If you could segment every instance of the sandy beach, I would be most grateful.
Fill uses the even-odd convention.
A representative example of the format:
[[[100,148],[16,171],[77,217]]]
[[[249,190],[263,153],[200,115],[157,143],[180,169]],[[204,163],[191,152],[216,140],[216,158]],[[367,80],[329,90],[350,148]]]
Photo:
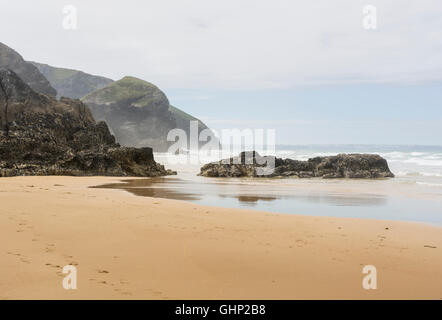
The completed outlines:
[[[248,210],[205,207],[183,201],[141,197],[120,190],[87,188],[101,184],[117,182],[122,179],[101,177],[17,177],[0,179],[0,299],[410,299],[442,299],[442,229],[436,226],[406,222],[341,218],[330,218],[270,213]],[[78,290],[64,290],[62,267],[69,264],[76,266],[78,271]],[[378,290],[364,290],[362,286],[364,265],[373,265],[377,268]]]

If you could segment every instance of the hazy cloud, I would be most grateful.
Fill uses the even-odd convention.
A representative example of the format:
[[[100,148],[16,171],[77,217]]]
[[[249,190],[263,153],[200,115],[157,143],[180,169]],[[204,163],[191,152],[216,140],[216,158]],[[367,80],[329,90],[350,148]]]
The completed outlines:
[[[282,88],[308,84],[375,82],[414,83],[442,80],[442,2],[438,0],[378,0],[369,2],[378,7],[378,30],[362,29],[362,7],[368,3],[360,0],[310,1],[276,0],[269,1],[237,0],[209,1],[205,0],[119,1],[102,0],[86,1],[35,0],[31,2],[0,0],[2,10],[1,29],[1,41],[19,51],[27,59],[59,66],[71,67],[117,79],[127,75],[137,76],[155,83],[164,88],[233,88],[237,89]],[[78,30],[64,30],[62,26],[62,8],[70,3],[78,8]]]

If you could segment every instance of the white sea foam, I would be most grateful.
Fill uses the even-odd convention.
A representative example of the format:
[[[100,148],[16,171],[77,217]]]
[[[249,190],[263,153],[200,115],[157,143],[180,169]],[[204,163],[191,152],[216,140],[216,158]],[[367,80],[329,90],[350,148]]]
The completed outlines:
[[[417,185],[420,185],[434,187],[442,187],[442,183],[436,183],[420,182],[416,182]]]
[[[442,183],[442,147],[400,146],[350,146],[346,145],[338,146],[329,146],[299,146],[276,148],[276,156],[279,158],[287,158],[305,161],[313,157],[336,155],[342,153],[365,153],[378,154],[385,158],[388,162],[391,170],[397,177],[405,179],[410,182],[417,182],[435,184]],[[202,164],[220,160],[218,156],[211,156],[201,159],[201,165],[195,164],[183,165],[175,168],[178,170],[191,171],[199,171],[199,168]],[[161,163],[167,165],[167,154],[156,154],[155,157]],[[189,153],[193,156],[193,151]],[[267,155],[264,151],[263,155]]]
[[[404,171],[396,171],[395,174],[398,177],[435,177],[442,178],[442,173],[428,172]]]
[[[397,147],[381,146],[347,146],[343,146],[295,147],[294,150],[281,149],[276,152],[278,157],[295,159],[296,160],[307,160],[314,157],[320,156],[335,155],[341,153],[371,153],[379,154],[387,160],[391,169],[397,177],[406,177],[410,179],[422,179],[427,177],[432,178],[442,178],[442,147],[438,147],[402,146]]]

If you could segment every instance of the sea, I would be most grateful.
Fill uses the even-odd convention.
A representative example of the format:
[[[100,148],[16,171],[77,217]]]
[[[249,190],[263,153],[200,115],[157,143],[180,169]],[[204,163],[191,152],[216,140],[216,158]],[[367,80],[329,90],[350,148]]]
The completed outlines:
[[[375,180],[357,179],[323,179],[317,178],[309,179],[287,178],[205,178],[197,175],[202,164],[215,160],[209,158],[201,159],[201,164],[184,160],[190,155],[171,156],[167,154],[155,153],[155,160],[178,172],[177,176],[122,182],[119,187],[136,195],[183,200],[203,205],[257,210],[276,213],[320,216],[410,221],[442,226],[442,146],[384,145],[278,145],[274,150],[277,157],[304,160],[318,156],[336,155],[342,153],[362,153],[379,154],[387,160],[391,171],[395,174],[396,178]]]
[[[277,157],[301,160],[307,160],[313,157],[320,156],[335,155],[341,153],[363,153],[378,154],[387,160],[391,171],[395,174],[398,179],[425,186],[442,187],[442,146],[396,145],[319,145],[315,146],[277,146],[276,151]]]

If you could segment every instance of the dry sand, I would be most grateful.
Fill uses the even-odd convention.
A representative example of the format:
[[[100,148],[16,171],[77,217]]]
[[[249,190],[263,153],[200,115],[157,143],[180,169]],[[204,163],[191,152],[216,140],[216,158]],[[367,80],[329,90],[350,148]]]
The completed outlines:
[[[442,231],[440,227],[414,223],[373,220],[329,218],[275,214],[254,211],[204,207],[181,201],[138,197],[123,191],[107,189],[91,189],[87,186],[120,181],[116,178],[34,177],[0,178],[0,298],[5,299],[291,299],[350,299],[418,298],[442,299]],[[76,265],[78,272],[78,290],[68,290],[62,288],[62,267],[68,264]],[[377,267],[378,290],[363,290],[362,285],[362,269],[364,265],[373,265]]]

